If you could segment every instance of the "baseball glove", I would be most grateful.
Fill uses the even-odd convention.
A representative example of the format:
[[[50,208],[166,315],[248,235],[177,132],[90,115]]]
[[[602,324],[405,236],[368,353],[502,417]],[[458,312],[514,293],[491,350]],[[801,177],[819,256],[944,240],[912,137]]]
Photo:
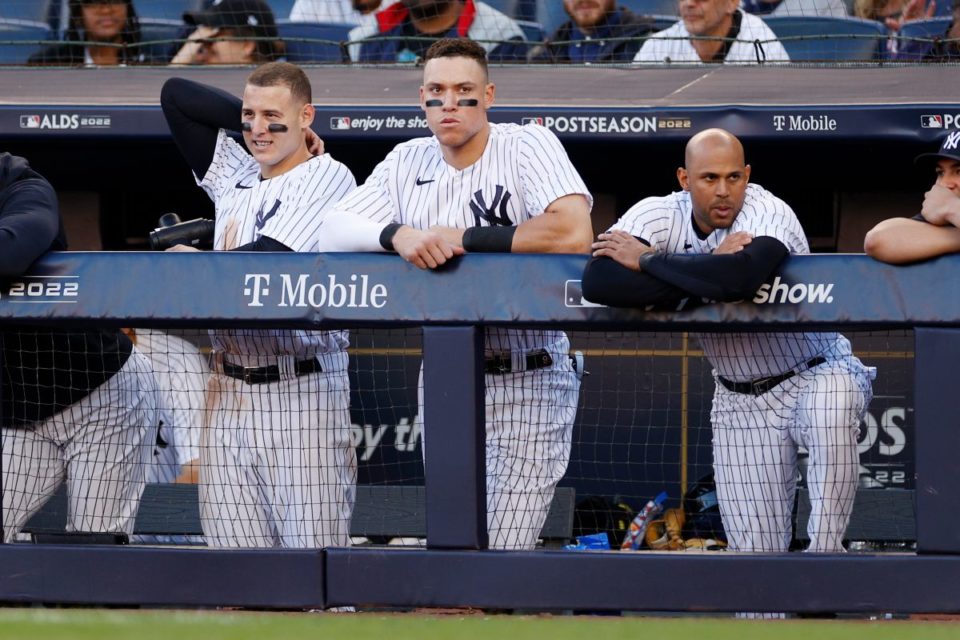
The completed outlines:
[[[657,550],[680,550],[685,548],[682,532],[686,518],[682,508],[673,508],[665,511],[662,518],[651,522],[645,533],[645,540],[648,547]]]

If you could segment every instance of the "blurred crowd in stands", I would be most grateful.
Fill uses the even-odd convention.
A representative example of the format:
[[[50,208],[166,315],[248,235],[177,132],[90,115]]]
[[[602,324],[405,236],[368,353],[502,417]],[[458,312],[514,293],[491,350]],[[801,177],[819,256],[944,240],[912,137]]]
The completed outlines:
[[[6,0],[0,7],[0,64],[87,66],[150,64],[252,64],[281,59],[297,62],[416,62],[433,40],[442,37],[468,37],[481,43],[492,62],[576,63],[736,63],[864,60],[907,61],[960,61],[960,0]],[[2,52],[14,50],[15,40],[24,41],[16,51],[31,49],[21,60]]]

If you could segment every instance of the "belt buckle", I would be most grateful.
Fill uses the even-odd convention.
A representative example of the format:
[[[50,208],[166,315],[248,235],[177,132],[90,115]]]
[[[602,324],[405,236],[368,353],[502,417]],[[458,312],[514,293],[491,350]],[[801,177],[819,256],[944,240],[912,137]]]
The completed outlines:
[[[243,367],[242,372],[242,379],[244,383],[254,385],[253,378],[258,368],[254,367]]]
[[[751,383],[752,393],[755,397],[762,395],[768,391],[769,389],[768,385],[770,381],[774,379],[777,376],[768,376],[768,377],[756,380]]]

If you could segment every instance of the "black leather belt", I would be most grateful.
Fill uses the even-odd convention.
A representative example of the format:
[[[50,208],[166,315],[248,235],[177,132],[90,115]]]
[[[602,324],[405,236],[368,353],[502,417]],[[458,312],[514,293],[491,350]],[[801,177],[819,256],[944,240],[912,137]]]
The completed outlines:
[[[241,380],[248,384],[261,384],[281,381],[282,377],[279,366],[274,365],[259,367],[243,367],[224,360],[222,364],[222,371],[224,375]],[[294,362],[294,372],[297,377],[323,371],[317,358]]]
[[[825,358],[821,356],[817,356],[795,368],[795,369],[779,375],[759,379],[747,382],[735,382],[722,377],[718,376],[718,380],[724,387],[733,392],[758,396],[763,394],[773,388],[803,371],[820,365],[826,362]]]
[[[513,372],[513,368],[511,354],[505,353],[485,357],[484,366],[485,373],[490,374],[503,374]],[[550,353],[543,349],[539,349],[528,352],[525,356],[525,366],[523,370],[534,370],[548,367],[553,364],[553,358]]]

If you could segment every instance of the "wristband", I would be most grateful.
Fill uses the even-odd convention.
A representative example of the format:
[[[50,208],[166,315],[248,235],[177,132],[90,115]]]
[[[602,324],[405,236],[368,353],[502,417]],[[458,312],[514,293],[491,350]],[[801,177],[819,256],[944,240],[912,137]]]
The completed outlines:
[[[391,223],[383,228],[379,237],[379,243],[386,251],[395,251],[393,244],[393,238],[402,225],[399,223]]]
[[[465,230],[462,239],[463,248],[470,252],[485,252],[508,253],[512,252],[512,242],[517,226],[491,226],[489,227],[471,227]]]

